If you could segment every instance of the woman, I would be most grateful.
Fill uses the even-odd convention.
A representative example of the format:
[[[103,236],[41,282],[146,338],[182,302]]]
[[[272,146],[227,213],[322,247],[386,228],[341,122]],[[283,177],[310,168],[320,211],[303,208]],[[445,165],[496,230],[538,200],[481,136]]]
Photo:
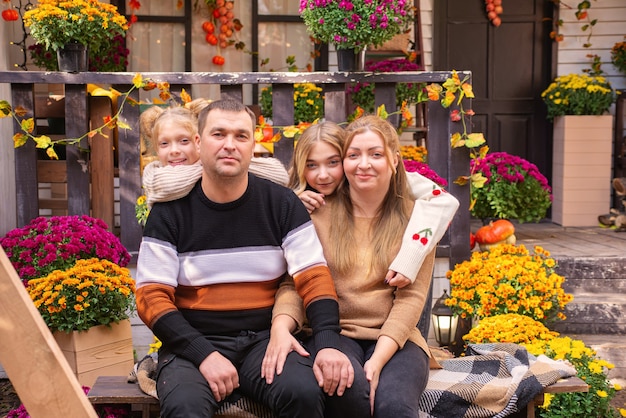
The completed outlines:
[[[414,208],[404,236],[402,246],[384,278],[385,282],[393,287],[402,287],[410,284],[415,277],[425,257],[435,248],[447,229],[459,205],[458,200],[436,184],[418,173],[407,173],[411,190],[415,200]],[[310,213],[324,205],[327,197],[333,196],[339,185],[344,182],[343,157],[343,148],[345,137],[345,130],[331,121],[310,126],[299,138],[289,172],[290,177],[289,186],[300,198]]]
[[[326,417],[354,416],[403,417],[417,417],[419,412],[418,401],[427,383],[430,356],[426,340],[415,326],[425,305],[431,280],[435,254],[432,249],[420,265],[412,283],[400,289],[384,285],[388,265],[398,252],[415,203],[409,189],[406,175],[399,151],[400,144],[396,131],[388,122],[376,116],[365,116],[351,123],[346,130],[346,139],[341,151],[345,176],[333,196],[325,199],[325,203],[311,214],[324,249],[324,253],[334,279],[339,302],[342,345],[342,351],[351,359],[355,372],[354,383],[343,395],[327,397]],[[288,281],[279,291],[274,317],[283,314],[291,316],[299,325],[304,315],[296,303],[287,304],[294,291]],[[307,347],[312,353],[314,348],[307,342]]]

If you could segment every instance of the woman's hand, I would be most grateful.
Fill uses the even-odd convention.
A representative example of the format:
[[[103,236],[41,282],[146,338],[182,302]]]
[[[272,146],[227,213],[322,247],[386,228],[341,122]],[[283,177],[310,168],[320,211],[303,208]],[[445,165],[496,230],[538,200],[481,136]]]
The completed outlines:
[[[370,382],[370,404],[372,417],[374,414],[375,396],[380,377],[381,371],[394,354],[398,351],[399,347],[396,342],[387,336],[383,335],[379,337],[373,353],[369,360],[364,363],[365,378]]]
[[[398,288],[402,288],[412,283],[410,279],[400,273],[396,272],[392,270],[389,270],[385,278],[385,283],[389,285],[389,286],[393,286]]]
[[[316,209],[320,208],[321,206],[325,204],[324,195],[319,193],[314,192],[309,190],[305,190],[298,196],[305,206],[308,212],[311,213]]]
[[[271,384],[275,376],[282,373],[285,361],[287,356],[292,350],[305,357],[310,355],[299,342],[291,333],[295,329],[296,325],[294,320],[286,315],[278,315],[273,321],[270,336],[270,340],[263,359],[261,369],[261,377],[265,379],[267,384]]]

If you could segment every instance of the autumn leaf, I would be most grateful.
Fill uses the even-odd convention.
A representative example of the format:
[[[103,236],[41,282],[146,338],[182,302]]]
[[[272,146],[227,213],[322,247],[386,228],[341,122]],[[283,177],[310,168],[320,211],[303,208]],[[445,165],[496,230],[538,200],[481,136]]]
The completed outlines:
[[[14,148],[17,148],[24,145],[28,139],[27,135],[23,133],[15,133],[13,137],[14,144]]]
[[[287,138],[294,138],[297,134],[301,133],[301,129],[297,126],[292,125],[292,126],[285,127],[283,130],[283,135]]]
[[[57,154],[52,146],[51,146],[46,149],[46,153],[50,159],[58,160],[59,159]]]
[[[0,118],[6,117],[10,115],[11,113],[11,108],[10,104],[6,101],[5,100],[1,100],[0,103]]]
[[[467,136],[467,137],[465,145],[472,148],[479,146],[485,143],[486,141],[482,133],[472,133]]]
[[[14,110],[14,114],[19,117],[23,117],[29,112],[25,108],[21,106],[17,106]]]
[[[187,103],[191,102],[192,100],[191,96],[186,92],[184,88],[183,88],[180,94],[180,95],[182,102],[186,104]]]
[[[22,120],[21,125],[20,123],[21,128],[24,132],[31,133],[33,132],[35,124],[34,125],[34,120],[33,118],[29,118],[29,119]]]
[[[455,95],[452,91],[448,90],[447,90],[444,97],[441,101],[442,105],[444,108],[448,108],[454,101],[455,97]]]
[[[450,139],[451,145],[452,148],[456,148],[464,146],[464,142],[462,136],[459,132],[455,132],[457,133],[452,134]]]
[[[117,119],[117,126],[121,129],[131,129],[131,128],[128,124],[124,122],[119,119]]]
[[[36,148],[46,149],[52,145],[52,141],[48,136],[44,135],[41,136],[33,138],[36,143]]]
[[[450,112],[450,120],[453,122],[457,122],[461,120],[461,115],[459,110],[457,109],[455,109]]]
[[[387,112],[384,104],[378,107],[376,112],[377,116],[378,116],[383,119],[387,119],[388,117],[388,112]]]
[[[439,100],[440,93],[444,90],[443,89],[439,84],[432,83],[432,84],[426,86],[426,88],[428,95],[429,100],[431,100],[435,101]]]
[[[474,95],[472,85],[468,83],[463,83],[461,87],[464,93],[467,98],[474,98]]]
[[[142,88],[144,85],[143,78],[141,74],[137,73],[133,78],[132,81],[135,88]]]
[[[481,172],[476,172],[478,173],[473,173],[470,177],[471,183],[473,187],[478,188],[482,188],[487,181],[489,179],[485,178]]]

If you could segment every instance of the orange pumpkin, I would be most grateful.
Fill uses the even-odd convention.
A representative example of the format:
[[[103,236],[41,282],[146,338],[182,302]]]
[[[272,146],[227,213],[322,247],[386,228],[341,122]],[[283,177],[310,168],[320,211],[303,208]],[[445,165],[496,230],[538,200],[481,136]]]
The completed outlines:
[[[507,220],[502,219],[500,220],[494,221],[482,227],[476,232],[475,237],[476,241],[479,245],[480,249],[484,251],[489,249],[493,246],[501,243],[514,244],[516,243],[516,238],[514,234],[515,228],[511,222]]]

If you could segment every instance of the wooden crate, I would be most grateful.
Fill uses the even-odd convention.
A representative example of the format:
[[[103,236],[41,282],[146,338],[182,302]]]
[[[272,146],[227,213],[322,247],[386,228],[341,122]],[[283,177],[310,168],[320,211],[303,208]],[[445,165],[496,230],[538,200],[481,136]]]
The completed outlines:
[[[82,385],[91,387],[99,376],[127,375],[133,368],[134,362],[132,336],[130,320],[126,320],[111,326],[98,326],[82,332],[75,331],[70,333],[56,332],[53,335],[72,370]]]

